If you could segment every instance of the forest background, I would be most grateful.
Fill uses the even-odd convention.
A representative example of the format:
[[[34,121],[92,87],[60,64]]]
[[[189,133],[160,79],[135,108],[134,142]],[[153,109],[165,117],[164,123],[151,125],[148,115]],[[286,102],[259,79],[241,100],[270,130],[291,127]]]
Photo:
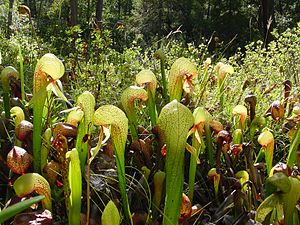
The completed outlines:
[[[49,44],[63,55],[68,54],[70,50],[62,44],[66,42],[69,32],[77,32],[84,42],[90,42],[93,29],[108,30],[113,40],[110,46],[120,51],[132,45],[134,40],[143,48],[162,44],[159,40],[177,30],[176,38],[185,43],[204,43],[209,45],[209,50],[213,51],[222,44],[231,42],[227,53],[230,54],[236,51],[237,47],[243,47],[253,41],[261,40],[268,42],[272,39],[270,33],[275,28],[280,32],[295,26],[300,18],[300,2],[296,0],[283,1],[265,0],[225,0],[221,1],[213,0],[169,0],[165,1],[159,0],[114,0],[110,1],[100,0],[32,0],[21,1],[17,0],[6,0],[0,4],[1,35],[8,37],[17,33],[21,28],[22,22],[27,19],[33,30],[28,29],[45,42]],[[24,16],[20,18],[17,14],[20,4],[28,6],[30,10],[29,17]],[[60,50],[63,45],[64,50]]]
[[[31,84],[32,74],[36,58],[49,51],[65,60],[66,68],[71,77],[88,77],[97,81],[104,75],[105,81],[110,69],[103,65],[110,64],[118,65],[119,70],[114,69],[114,73],[122,72],[121,81],[125,82],[124,78],[133,77],[137,71],[148,64],[150,54],[161,48],[165,48],[172,56],[170,47],[177,53],[173,57],[185,56],[181,49],[193,48],[197,50],[193,54],[202,61],[208,55],[214,60],[239,54],[245,53],[247,45],[259,41],[263,42],[254,45],[263,48],[274,38],[273,31],[279,34],[288,29],[295,27],[300,18],[300,0],[281,1],[265,0],[226,0],[221,1],[213,0],[166,0],[114,0],[110,1],[100,0],[28,0],[24,1],[16,0],[6,0],[0,4],[0,38],[1,60],[0,64],[18,66],[18,45],[22,46],[24,60],[25,72],[29,74],[27,83]],[[131,62],[138,57],[138,62]],[[130,72],[127,62],[131,64]],[[99,65],[104,66],[99,70]],[[122,84],[118,85],[122,90]],[[94,89],[100,89],[99,85]]]

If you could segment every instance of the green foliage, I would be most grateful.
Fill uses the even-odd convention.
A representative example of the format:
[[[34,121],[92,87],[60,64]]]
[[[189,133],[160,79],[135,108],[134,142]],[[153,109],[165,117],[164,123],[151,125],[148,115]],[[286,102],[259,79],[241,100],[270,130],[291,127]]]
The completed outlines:
[[[277,173],[270,177],[266,181],[266,183],[270,182],[269,183],[274,186],[276,191],[266,198],[260,205],[257,210],[255,218],[258,222],[273,223],[278,223],[282,219],[281,216],[284,215],[284,220],[286,224],[299,224],[299,218],[296,206],[300,196],[299,193],[300,187],[300,183],[299,179],[291,177],[287,177],[284,173]],[[272,212],[271,218],[266,217]]]
[[[290,168],[291,167],[295,164],[299,165],[299,159],[297,159],[297,151],[299,147],[300,141],[300,125],[298,124],[296,129],[296,133],[295,133],[293,138],[290,144],[290,147],[287,160],[287,164]]]
[[[36,196],[29,199],[27,199],[23,201],[10,206],[0,211],[0,223],[2,223],[14,216],[28,208],[33,204],[37,203],[44,199],[46,197],[42,195],[39,196]]]
[[[224,90],[226,90],[226,94],[224,104],[224,114],[228,116],[231,114],[231,106],[242,103],[242,101],[248,93],[254,94],[259,100],[260,107],[256,110],[257,115],[262,115],[269,106],[272,101],[284,99],[282,94],[283,88],[282,82],[287,79],[291,80],[293,84],[297,84],[300,80],[298,75],[300,70],[299,63],[299,46],[294,44],[299,42],[300,23],[298,26],[283,33],[282,34],[274,33],[275,40],[270,43],[268,49],[262,47],[263,43],[260,41],[252,43],[246,46],[246,52],[239,51],[228,59],[221,59],[222,62],[227,62],[234,67],[235,73],[232,75],[226,77]],[[202,100],[206,98],[205,104],[206,108],[214,110],[215,96],[218,96],[217,91],[214,87],[214,83],[211,79],[206,86],[210,91],[205,91]],[[291,94],[296,94],[299,89],[299,85],[294,85]],[[213,78],[217,74],[210,68],[209,72]],[[200,68],[200,79],[199,83],[200,83],[204,68]],[[194,91],[197,92],[197,85]],[[240,84],[235,86],[231,84]]]
[[[23,57],[24,68],[23,69],[25,76],[25,81],[28,86],[27,91],[30,90],[32,83],[33,76],[32,76],[35,66],[37,57],[38,58],[49,51],[47,42],[42,41],[40,37],[34,36],[32,32],[33,27],[32,26],[28,15],[19,14],[17,10],[19,5],[19,1],[13,1],[15,2],[12,13],[12,24],[10,27],[11,32],[10,36],[7,36],[7,28],[4,26],[7,24],[7,20],[8,4],[1,4],[0,7],[1,14],[0,19],[0,50],[2,58],[1,63],[4,66],[13,66],[18,69],[19,67],[19,48],[21,48]]]
[[[117,208],[113,201],[109,201],[104,210],[102,214],[101,221],[103,225],[119,225],[120,223],[120,216]]]

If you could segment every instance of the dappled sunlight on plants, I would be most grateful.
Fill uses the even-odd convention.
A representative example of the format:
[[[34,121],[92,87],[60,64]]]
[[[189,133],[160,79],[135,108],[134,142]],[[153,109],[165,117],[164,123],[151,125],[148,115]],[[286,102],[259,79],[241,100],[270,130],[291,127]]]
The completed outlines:
[[[244,53],[238,52],[228,59],[208,54],[207,46],[190,44],[185,47],[174,41],[158,49],[151,47],[144,50],[136,43],[120,52],[110,47],[112,40],[110,32],[94,30],[90,44],[83,42],[81,28],[76,27],[69,33],[70,37],[76,32],[78,36],[73,51],[63,60],[48,52],[40,58],[35,57],[37,64],[26,60],[27,49],[18,52],[28,67],[37,69],[25,72],[26,81],[19,81],[19,74],[24,74],[21,66],[19,71],[5,60],[1,75],[1,99],[0,138],[1,154],[0,161],[2,190],[0,222],[17,223],[21,217],[33,221],[39,217],[64,224],[144,224],[148,225],[195,224],[255,224],[255,221],[265,224],[298,224],[300,220],[298,213],[300,193],[299,168],[300,135],[299,68],[299,46],[292,45],[292,41],[300,41],[299,26],[281,35],[274,33],[276,39],[270,43],[266,51],[259,42],[248,45]],[[26,90],[21,90],[22,82],[26,83]]]

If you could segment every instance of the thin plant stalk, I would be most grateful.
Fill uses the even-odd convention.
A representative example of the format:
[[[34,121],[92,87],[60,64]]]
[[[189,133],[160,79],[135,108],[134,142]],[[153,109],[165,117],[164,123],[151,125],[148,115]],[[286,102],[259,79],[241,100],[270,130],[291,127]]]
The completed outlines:
[[[223,79],[219,79],[218,81],[219,93],[218,92],[219,98],[220,110],[222,113],[224,106],[224,91],[225,79],[221,80]]]
[[[287,165],[289,168],[293,168],[294,162],[295,164],[296,158],[297,158],[296,153],[299,147],[300,143],[300,123],[297,124],[297,129],[295,134],[290,145],[289,153],[288,156],[287,161]],[[299,164],[298,160],[296,163]]]
[[[24,74],[23,58],[21,46],[19,44],[19,60],[20,70],[20,74],[21,90],[21,97],[23,103],[25,100],[25,89]]]
[[[157,113],[155,100],[156,88],[157,84],[157,80],[155,75],[152,71],[148,70],[141,70],[136,76],[136,81],[139,86],[145,87],[145,88],[147,91],[148,99],[147,104],[151,122],[152,127],[154,127],[156,125],[157,119]]]
[[[33,128],[34,126],[33,135],[33,159],[34,171],[38,173],[42,172],[41,171],[41,140],[42,142],[41,136],[43,128],[44,121],[43,120],[43,113],[44,105],[47,96],[46,85],[44,85],[39,91],[39,93],[33,93],[39,95],[39,98],[35,98],[37,99],[33,105]]]
[[[168,85],[166,76],[165,67],[165,63],[166,57],[162,49],[160,49],[156,51],[154,55],[156,58],[160,60],[160,68],[162,79],[162,89],[163,97],[165,102],[169,102],[168,91],[167,87]]]
[[[194,125],[192,129],[188,132],[193,134],[191,151],[189,173],[189,193],[188,191],[189,198],[192,203],[193,200],[194,190],[194,186],[196,171],[198,158],[200,153],[205,148],[202,136],[203,131],[207,118],[207,114],[203,108],[198,107],[194,110],[193,114],[194,118]]]
[[[206,88],[206,86],[209,80],[211,73],[208,73],[208,71],[211,61],[212,60],[208,59],[204,62],[204,68],[203,77],[201,81],[200,88],[200,93],[198,102],[199,101],[202,99],[202,98]]]
[[[214,152],[212,136],[209,124],[208,122],[205,122],[204,126],[206,142],[207,156],[208,154],[208,161],[211,166],[213,166],[215,161],[214,158]]]
[[[91,145],[90,141],[90,136],[88,136],[88,140],[87,143],[88,141],[87,158],[87,191],[86,189],[87,193],[87,204],[86,221],[86,225],[89,225],[90,219],[90,179],[91,173],[90,164],[91,166],[90,159]],[[79,160],[79,164],[80,166],[80,162]]]
[[[131,212],[130,211],[128,198],[126,188],[126,181],[125,162],[125,155],[118,155],[120,156],[116,157],[117,175],[118,173],[120,191],[122,200],[122,204],[126,220],[126,223],[129,222],[132,224]],[[115,144],[114,147],[115,148],[116,148]]]
[[[155,100],[154,95],[153,97],[152,93],[150,89],[147,90],[148,96],[147,106],[148,105],[150,119],[152,127],[154,127],[156,125],[158,116],[157,115]]]
[[[162,78],[163,90],[163,95],[166,102],[170,101],[169,100],[168,97],[167,82],[165,68],[165,59],[160,59],[160,66]]]
[[[138,140],[138,135],[137,126],[138,122],[137,124],[137,119],[135,114],[131,114],[133,115],[128,115],[128,118],[130,122],[129,123],[129,127],[133,140]]]
[[[234,70],[232,66],[219,62],[215,67],[216,72],[217,70],[218,76],[218,88],[219,94],[218,92],[219,98],[220,109],[221,113],[223,111],[224,103],[224,90],[225,82],[227,75],[235,73],[234,72]]]
[[[188,183],[189,189],[188,196],[191,202],[193,201],[194,189],[195,182],[195,178],[197,166],[198,157],[200,152],[204,149],[202,137],[201,139],[201,143],[198,142],[195,137],[195,133],[193,139],[192,143],[193,147],[195,150],[196,151],[192,154],[191,154],[189,170],[189,185]]]
[[[81,202],[82,188],[82,180],[81,175],[80,162],[78,153],[79,152],[75,149],[72,150],[67,152],[66,155],[66,159],[69,159],[68,177],[68,181],[70,190],[70,193],[68,207],[68,217],[69,225],[79,225],[80,223]]]

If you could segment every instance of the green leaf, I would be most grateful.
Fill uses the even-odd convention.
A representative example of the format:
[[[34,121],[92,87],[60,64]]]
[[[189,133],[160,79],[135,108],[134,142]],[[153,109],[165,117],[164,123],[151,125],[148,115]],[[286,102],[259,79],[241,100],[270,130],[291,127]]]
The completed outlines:
[[[22,108],[18,106],[15,106],[11,108],[10,111],[11,117],[13,118],[14,122],[15,129],[19,124],[20,124],[22,120],[25,120],[25,116],[24,112]]]
[[[184,167],[184,155],[187,137],[189,129],[191,128],[194,122],[193,116],[190,110],[185,106],[180,103],[176,100],[174,100],[167,104],[162,110],[159,117],[158,122],[159,129],[161,130],[163,140],[165,140],[167,152],[166,157],[166,193],[165,206],[163,224],[178,224],[179,210],[181,205],[182,193],[183,189]]]
[[[152,71],[148,70],[141,70],[136,76],[136,81],[139,86],[143,87],[147,90],[148,98],[147,105],[149,112],[152,127],[156,125],[157,119],[157,114],[155,100],[155,93],[157,85],[157,80],[154,73]]]
[[[17,203],[6,208],[1,211],[0,212],[0,223],[2,223],[6,221],[14,216],[19,213],[30,207],[32,205],[44,199],[46,197],[43,195],[39,195],[41,196],[36,196],[31,198]]]
[[[284,211],[285,224],[294,224],[293,222],[294,218],[294,214],[297,210],[296,205],[300,197],[300,182],[297,178],[289,177],[287,178],[289,179],[291,186],[290,191],[287,193],[282,194],[283,207]],[[299,221],[299,217],[297,215],[298,219]]]
[[[10,102],[10,87],[9,82],[11,77],[15,77],[17,79],[19,75],[18,74],[17,70],[13,67],[9,66],[3,69],[0,75],[2,85],[3,93],[3,104],[5,113],[5,117],[8,119],[10,119],[10,107],[11,109]]]
[[[89,130],[89,126],[90,128],[92,125],[94,113],[95,103],[95,99],[93,95],[88,91],[84,91],[78,98],[77,101],[77,105],[81,108],[84,113],[84,124],[86,134]]]
[[[296,134],[294,136],[290,145],[289,153],[288,155],[287,164],[289,168],[292,168],[294,164],[296,161],[296,153],[300,144],[300,122],[297,126]]]
[[[130,123],[130,130],[134,140],[138,139],[137,126],[138,126],[134,104],[135,100],[139,100],[143,102],[147,100],[148,96],[147,91],[140,87],[134,86],[130,86],[122,93],[121,100],[122,105],[125,111]]]
[[[102,224],[103,225],[116,225],[120,224],[120,216],[117,208],[113,201],[110,200],[106,206],[102,214],[101,220]]]
[[[117,155],[123,155],[125,152],[125,147],[127,138],[128,130],[128,120],[125,114],[122,110],[115,106],[111,105],[100,106],[95,112],[94,117],[94,123],[99,126],[104,126],[111,125],[111,136],[116,152]]]
[[[40,67],[42,71],[46,73],[51,76],[53,80],[56,80],[62,77],[65,71],[64,65],[63,64],[55,55],[51,53],[47,53],[41,57],[37,64],[37,67]]]
[[[257,209],[256,211],[255,220],[261,223],[263,222],[268,214],[271,213],[274,208],[280,203],[280,199],[279,195],[275,194],[272,194],[263,201]]]
[[[150,70],[141,70],[136,76],[136,81],[139,86],[148,85],[150,89],[152,94],[155,95],[155,92],[157,84],[157,80],[155,74]]]
[[[60,98],[66,102],[67,102],[71,105],[72,105],[68,100],[64,94],[59,88],[56,83],[52,82],[50,82],[47,87],[47,90],[51,90],[54,94],[55,95]]]
[[[94,124],[101,126],[106,126],[110,125],[110,129],[111,137],[116,157],[117,170],[120,190],[122,201],[124,214],[127,222],[129,222],[129,220],[132,225],[132,220],[129,205],[128,199],[126,191],[125,165],[125,148],[127,139],[128,129],[128,120],[125,114],[122,110],[115,106],[111,105],[100,106],[95,112],[94,117]]]
[[[9,86],[9,82],[10,78],[14,77],[14,78],[18,79],[19,78],[19,74],[17,70],[13,67],[12,66],[9,66],[5,67],[1,72],[1,76],[0,74],[3,90],[4,92],[8,92],[10,88]]]
[[[83,118],[82,118],[78,127],[78,132],[76,142],[76,148],[79,153],[79,156],[81,164],[81,170],[84,171],[84,166],[86,162],[88,147],[88,141],[84,142],[82,141],[86,134],[90,135],[92,131],[94,113],[95,109],[95,98],[90,92],[86,91],[79,96],[77,100],[77,104],[83,112]]]
[[[45,197],[42,202],[44,208],[49,210],[50,212],[52,209],[51,194],[51,190],[50,186],[48,182],[44,177],[37,173],[26,173],[16,179],[13,186],[16,194],[18,195],[16,196],[22,197],[32,193],[32,192],[36,192],[37,194],[44,195]]]
[[[178,59],[172,64],[170,71],[169,80],[169,84],[168,88],[170,96],[170,100],[174,100],[175,99],[178,101],[180,101],[183,89],[183,87],[185,76],[189,76],[193,77],[197,75],[197,69],[193,63],[191,63],[189,59],[182,57]]]
[[[291,188],[291,184],[289,179],[284,173],[280,172],[276,173],[272,176],[268,178],[267,177],[267,182],[269,182],[274,186],[281,191],[285,193],[289,192]]]
[[[109,140],[110,136],[110,132],[108,128],[104,127],[103,128],[100,135],[97,145],[95,147],[91,148],[91,155],[89,161],[89,163],[91,163],[93,159],[94,159],[101,148],[101,146]],[[105,139],[103,141],[103,135],[105,135]]]
[[[80,224],[81,199],[82,189],[82,180],[81,175],[80,162],[77,149],[73,149],[73,150],[67,152],[66,155],[66,159],[70,159],[69,164],[68,181],[70,189],[69,204],[68,219],[69,217],[69,224],[72,225]]]

